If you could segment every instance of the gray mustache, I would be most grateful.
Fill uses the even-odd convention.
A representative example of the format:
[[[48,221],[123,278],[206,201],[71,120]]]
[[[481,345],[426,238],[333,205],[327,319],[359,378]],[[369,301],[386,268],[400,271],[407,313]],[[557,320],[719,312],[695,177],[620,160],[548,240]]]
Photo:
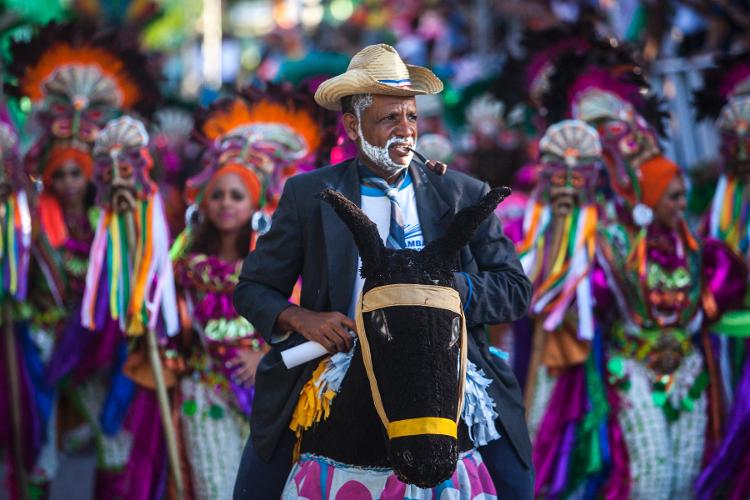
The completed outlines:
[[[413,147],[414,145],[414,141],[410,139],[402,138],[390,138],[387,142],[386,147],[390,148],[397,145],[405,145],[409,147]]]

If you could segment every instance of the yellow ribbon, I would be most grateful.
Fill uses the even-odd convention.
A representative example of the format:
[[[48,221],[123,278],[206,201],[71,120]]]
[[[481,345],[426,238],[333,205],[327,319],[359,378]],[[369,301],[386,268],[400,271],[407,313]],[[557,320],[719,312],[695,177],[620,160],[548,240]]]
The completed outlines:
[[[387,432],[389,439],[411,436],[429,434],[450,436],[457,439],[457,422],[449,419],[438,417],[422,417],[391,422],[387,428]]]

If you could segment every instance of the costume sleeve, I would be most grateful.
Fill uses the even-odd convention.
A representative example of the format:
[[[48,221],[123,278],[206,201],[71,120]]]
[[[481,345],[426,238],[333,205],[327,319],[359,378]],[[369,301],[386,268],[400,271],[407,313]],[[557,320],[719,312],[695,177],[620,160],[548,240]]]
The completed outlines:
[[[273,215],[271,228],[269,232],[259,238],[255,250],[245,259],[233,300],[236,311],[254,325],[268,343],[272,343],[278,335],[283,333],[275,330],[276,321],[279,314],[290,305],[289,298],[300,273],[303,261],[302,235],[294,190],[294,179],[289,179],[286,184],[277,208]]]
[[[707,301],[704,293],[704,308],[711,319],[717,319],[723,312],[741,307],[746,293],[748,271],[743,261],[722,242],[712,238],[706,238],[703,243],[703,268],[704,286],[710,297]],[[710,303],[714,301],[715,307],[711,307]]]
[[[456,273],[456,283],[465,307],[465,314],[468,325],[507,323],[521,318],[527,314],[531,296],[531,285],[522,268],[513,244],[504,234],[499,219],[492,213],[479,227],[469,246],[473,258],[478,268],[478,272],[464,272]],[[484,195],[490,188],[485,184],[480,195]],[[463,266],[468,267],[464,261]]]

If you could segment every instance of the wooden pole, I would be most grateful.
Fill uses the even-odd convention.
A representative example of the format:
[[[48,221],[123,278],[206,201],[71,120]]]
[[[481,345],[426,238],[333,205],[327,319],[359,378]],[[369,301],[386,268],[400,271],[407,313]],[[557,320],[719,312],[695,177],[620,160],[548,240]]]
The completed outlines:
[[[170,404],[156,338],[156,334],[150,327],[146,333],[147,346],[149,358],[154,378],[157,398],[167,447],[170,470],[174,481],[177,499],[181,500],[185,499],[185,491],[176,432],[172,418]],[[125,214],[128,241],[131,249],[131,256],[134,255],[133,270],[138,269],[138,265],[143,253],[137,244],[137,236],[133,212],[129,211]],[[135,253],[132,252],[135,248]]]
[[[527,417],[532,406],[536,385],[538,371],[542,363],[542,358],[546,341],[546,333],[543,327],[543,320],[538,320],[534,322],[533,331],[533,340],[531,354],[525,388],[525,402]],[[562,239],[565,226],[565,216],[554,216],[553,223],[553,233],[552,243],[548,254],[554,258],[557,254]]]
[[[155,332],[151,328],[146,332],[149,356],[154,376],[158,401],[162,423],[164,429],[171,472],[174,480],[176,493],[178,500],[183,500],[185,496],[184,484],[182,473],[181,464],[176,433],[171,414],[171,409],[159,354]]]
[[[21,437],[22,425],[19,368],[18,364],[12,313],[10,300],[7,296],[2,305],[2,318],[4,325],[6,360],[6,365],[9,377],[10,395],[10,404],[12,423],[12,435],[13,457],[20,496],[24,500],[28,500],[28,485],[23,457],[23,453]]]

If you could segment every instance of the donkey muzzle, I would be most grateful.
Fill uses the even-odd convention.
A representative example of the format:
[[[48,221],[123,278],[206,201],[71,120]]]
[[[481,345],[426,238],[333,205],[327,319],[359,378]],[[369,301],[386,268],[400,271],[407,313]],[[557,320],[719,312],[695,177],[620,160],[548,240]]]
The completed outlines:
[[[421,488],[432,488],[450,478],[455,471],[458,459],[458,443],[456,439],[449,436],[429,434],[392,439],[389,443],[389,461],[397,476],[404,482],[416,485]]]

